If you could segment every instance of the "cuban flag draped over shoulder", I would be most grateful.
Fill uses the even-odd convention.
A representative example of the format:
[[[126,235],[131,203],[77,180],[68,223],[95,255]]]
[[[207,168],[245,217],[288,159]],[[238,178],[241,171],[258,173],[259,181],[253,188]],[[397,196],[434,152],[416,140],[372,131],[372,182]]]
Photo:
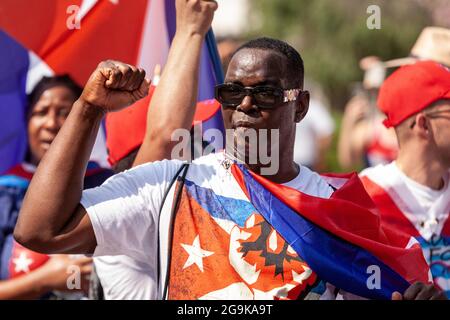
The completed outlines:
[[[320,278],[338,288],[359,296],[372,299],[390,299],[393,292],[397,291],[402,293],[415,281],[430,282],[430,272],[418,242],[412,237],[390,228],[382,223],[374,205],[356,174],[328,176],[323,177],[337,189],[329,199],[313,197],[282,185],[276,184],[247,170],[243,165],[233,164],[232,172],[241,187],[257,210],[283,237]]]
[[[22,161],[26,151],[27,140],[25,119],[27,106],[26,95],[43,76],[68,73],[76,82],[83,86],[91,73],[102,60],[110,59],[117,60],[142,67],[149,73],[153,71],[156,65],[164,66],[172,37],[175,31],[175,0],[1,0],[0,5],[0,66],[2,70],[0,77],[0,160],[0,174]],[[199,99],[203,102],[196,115],[196,121],[204,122],[202,127],[223,129],[220,107],[213,99],[213,86],[223,78],[212,32],[209,32],[202,55]],[[107,154],[105,146],[105,129],[99,135],[91,159],[107,166]]]

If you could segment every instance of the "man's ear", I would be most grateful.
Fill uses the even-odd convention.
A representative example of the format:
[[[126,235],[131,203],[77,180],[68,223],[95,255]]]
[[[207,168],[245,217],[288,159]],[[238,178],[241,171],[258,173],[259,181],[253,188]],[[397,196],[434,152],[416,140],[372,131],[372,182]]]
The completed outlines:
[[[308,91],[302,91],[298,97],[296,103],[297,101],[296,105],[295,122],[298,123],[305,117],[307,113],[309,108],[310,94]]]
[[[417,129],[421,131],[419,132],[423,135],[428,135],[428,134],[430,131],[429,123],[427,117],[422,113],[418,113],[415,118]]]

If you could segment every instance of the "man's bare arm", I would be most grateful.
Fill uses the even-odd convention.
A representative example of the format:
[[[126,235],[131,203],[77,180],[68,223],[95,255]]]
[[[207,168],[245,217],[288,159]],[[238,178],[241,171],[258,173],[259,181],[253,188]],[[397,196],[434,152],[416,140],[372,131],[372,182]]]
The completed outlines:
[[[80,204],[86,167],[103,117],[107,112],[119,110],[146,96],[149,88],[149,81],[145,79],[145,72],[132,66],[112,61],[107,61],[101,63],[91,76],[86,85],[81,96],[75,103],[66,121],[39,165],[29,187],[22,206],[14,233],[15,240],[34,251],[46,253],[92,253],[96,246],[94,231],[86,211]]]
[[[198,92],[198,73],[202,46],[205,36],[211,25],[217,5],[216,1],[196,0],[176,0],[177,17],[177,29],[161,79],[153,95],[147,116],[147,126],[145,138],[134,162],[135,165],[153,161],[171,158],[171,150],[176,142],[171,141],[172,133],[178,129],[190,129],[193,121]]]

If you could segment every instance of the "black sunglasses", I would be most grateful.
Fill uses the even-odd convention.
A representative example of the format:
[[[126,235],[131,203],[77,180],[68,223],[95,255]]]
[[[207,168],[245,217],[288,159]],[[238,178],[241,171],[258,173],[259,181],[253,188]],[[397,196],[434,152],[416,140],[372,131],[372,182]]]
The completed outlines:
[[[265,109],[270,109],[274,108],[280,104],[296,100],[302,90],[298,89],[290,89],[288,90],[276,87],[268,86],[245,87],[235,84],[222,84],[215,87],[215,99],[225,107],[236,107],[242,103],[243,99],[247,96],[252,97],[254,104],[260,108]]]

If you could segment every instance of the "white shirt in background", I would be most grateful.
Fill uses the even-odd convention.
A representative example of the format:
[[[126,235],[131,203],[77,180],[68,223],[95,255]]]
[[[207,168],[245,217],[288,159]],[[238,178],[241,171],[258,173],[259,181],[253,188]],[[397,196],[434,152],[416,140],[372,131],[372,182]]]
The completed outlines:
[[[334,121],[326,107],[322,103],[317,100],[311,99],[308,112],[303,120],[297,124],[294,149],[294,161],[305,166],[313,166],[316,161],[318,156],[317,151],[317,147],[319,139],[327,137],[333,134],[335,127]]]

